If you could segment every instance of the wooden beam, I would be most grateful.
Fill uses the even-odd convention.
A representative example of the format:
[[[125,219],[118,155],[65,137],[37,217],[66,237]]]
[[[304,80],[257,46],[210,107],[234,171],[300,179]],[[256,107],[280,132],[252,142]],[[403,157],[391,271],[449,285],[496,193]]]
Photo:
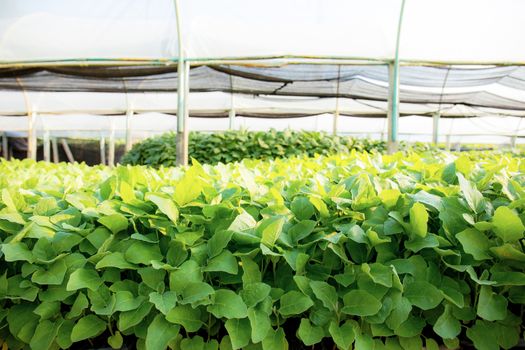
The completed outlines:
[[[55,164],[60,162],[59,161],[60,157],[59,156],[58,149],[57,138],[56,137],[52,137],[51,139],[51,143],[53,156],[53,161]]]
[[[68,144],[66,139],[64,138],[61,139],[61,144],[67,157],[68,161],[72,163],[75,162],[74,157]]]

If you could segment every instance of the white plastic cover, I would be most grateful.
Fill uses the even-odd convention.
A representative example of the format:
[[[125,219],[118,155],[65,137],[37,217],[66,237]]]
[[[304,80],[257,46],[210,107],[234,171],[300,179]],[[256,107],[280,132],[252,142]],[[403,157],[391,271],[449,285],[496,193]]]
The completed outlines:
[[[267,0],[263,2],[240,0],[180,0],[183,44],[189,59],[255,58],[272,56],[345,57],[392,60],[395,56],[396,36],[402,0]],[[23,61],[103,59],[172,59],[178,56],[177,26],[173,0],[114,0],[110,1],[90,0],[1,0],[0,5],[0,62]],[[525,48],[523,44],[525,2],[521,0],[407,0],[402,24],[399,57],[403,61],[451,63],[470,62],[525,63]]]

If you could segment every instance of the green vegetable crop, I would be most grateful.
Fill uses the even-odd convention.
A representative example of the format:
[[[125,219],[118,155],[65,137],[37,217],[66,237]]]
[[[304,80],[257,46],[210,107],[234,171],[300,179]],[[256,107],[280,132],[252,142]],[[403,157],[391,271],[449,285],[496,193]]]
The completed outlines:
[[[436,350],[440,344],[452,349],[467,341],[480,350],[508,349],[523,339],[525,295],[525,161],[518,157],[488,154],[457,156],[445,153],[428,156],[415,154],[375,155],[354,152],[340,155],[267,161],[247,160],[236,164],[202,165],[196,162],[190,168],[90,167],[82,165],[37,163],[30,161],[0,161],[0,340],[10,349],[54,349],[134,346],[143,349],[259,349],[268,350],[312,348],[321,349]]]
[[[290,130],[282,131],[271,130],[266,132],[231,131],[212,133],[191,132],[189,136],[189,155],[201,163],[211,164],[226,163],[248,159],[271,159],[306,155],[310,156],[334,154],[340,152],[347,152],[352,149],[359,151],[376,151],[383,152],[386,148],[386,143],[382,141],[376,141],[364,139],[353,139],[330,135],[319,132],[295,131]],[[123,164],[136,165],[147,165],[155,167],[176,165],[176,139],[174,133],[168,133],[163,135],[147,139],[134,145],[131,151],[124,155],[121,161]]]

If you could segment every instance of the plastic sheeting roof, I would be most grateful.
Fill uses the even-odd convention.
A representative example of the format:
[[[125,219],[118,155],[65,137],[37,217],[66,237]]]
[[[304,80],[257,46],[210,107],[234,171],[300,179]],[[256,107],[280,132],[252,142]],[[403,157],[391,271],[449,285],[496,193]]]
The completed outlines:
[[[2,0],[0,6],[0,111],[4,115],[23,115],[31,111],[52,114],[88,113],[93,114],[118,114],[130,109],[140,112],[152,111],[176,113],[176,61],[179,55],[177,25],[181,26],[182,42],[186,58],[198,66],[191,70],[189,107],[191,116],[226,116],[230,108],[245,116],[262,117],[308,116],[337,111],[343,115],[384,117],[387,111],[388,75],[386,63],[392,61],[395,55],[397,31],[402,0],[270,0],[260,3],[242,0],[180,0],[180,15],[178,24],[173,0],[115,0],[102,2],[94,0]],[[406,0],[401,32],[399,55],[402,65],[400,75],[400,111],[402,115],[428,115],[439,111],[443,117],[525,115],[525,69],[525,47],[523,43],[525,2],[521,0]],[[417,64],[477,64],[486,65],[478,68],[445,67],[421,67]],[[497,67],[485,66],[491,63],[510,66]]]
[[[252,58],[287,56],[363,58],[377,60],[390,60],[394,58],[401,0],[268,0],[260,3],[242,0],[181,0],[180,24],[187,58],[195,60],[233,58]],[[170,60],[178,56],[177,25],[173,0],[115,0],[102,2],[95,0],[3,0],[0,5],[0,61],[4,62],[77,60],[90,59],[127,59],[131,60],[148,59]],[[525,22],[521,16],[525,11],[525,2],[518,0],[407,0],[402,25],[399,56],[401,61],[452,63],[525,63],[525,53],[522,35],[525,31]]]

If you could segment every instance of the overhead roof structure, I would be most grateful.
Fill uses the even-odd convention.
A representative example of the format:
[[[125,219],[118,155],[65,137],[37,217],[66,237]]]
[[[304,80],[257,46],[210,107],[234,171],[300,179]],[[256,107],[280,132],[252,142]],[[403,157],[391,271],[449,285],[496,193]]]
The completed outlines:
[[[231,116],[231,111],[253,117],[308,116],[327,112],[342,115],[381,117],[389,115],[391,136],[395,142],[397,116],[415,114],[448,117],[497,116],[524,116],[525,106],[525,48],[523,43],[525,2],[517,0],[270,0],[261,3],[239,0],[131,0],[115,0],[103,2],[92,0],[47,0],[3,0],[0,7],[0,115],[91,113],[96,114],[121,114],[127,111],[175,113],[181,116],[178,128],[183,129],[183,116]]]

